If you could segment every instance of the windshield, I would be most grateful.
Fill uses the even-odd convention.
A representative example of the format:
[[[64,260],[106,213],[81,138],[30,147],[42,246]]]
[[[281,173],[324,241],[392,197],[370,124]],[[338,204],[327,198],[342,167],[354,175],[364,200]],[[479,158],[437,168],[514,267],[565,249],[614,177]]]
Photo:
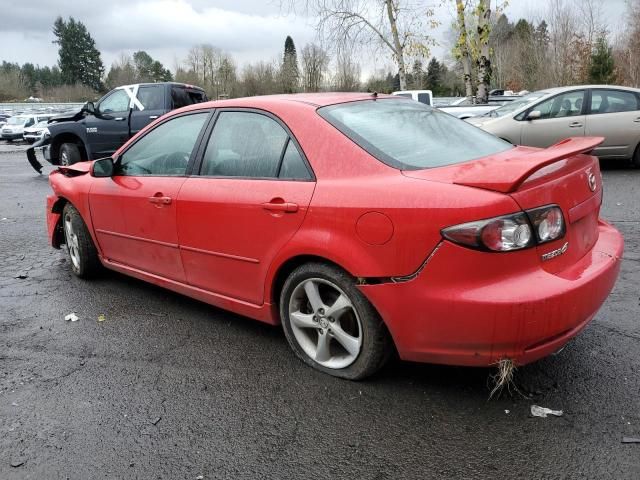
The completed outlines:
[[[27,122],[28,117],[25,117],[17,116],[15,117],[11,117],[7,120],[7,124],[10,125],[22,125]]]
[[[519,99],[508,103],[500,107],[485,114],[485,116],[496,117],[501,117],[505,115],[510,114],[522,108],[527,106],[548,94],[548,92],[542,91],[538,91],[526,95]]]
[[[459,163],[504,151],[514,147],[510,144],[465,122],[438,110],[420,103],[398,99],[381,99],[346,103],[320,108],[317,113],[370,154],[387,165],[403,170],[417,170]]]

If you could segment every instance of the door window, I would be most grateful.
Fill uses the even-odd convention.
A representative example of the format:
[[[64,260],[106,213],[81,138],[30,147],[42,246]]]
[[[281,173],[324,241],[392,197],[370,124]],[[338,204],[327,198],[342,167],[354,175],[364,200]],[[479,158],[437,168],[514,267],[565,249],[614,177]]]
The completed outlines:
[[[116,90],[102,101],[99,105],[99,109],[100,113],[110,114],[111,113],[121,112],[125,112],[129,110],[129,105],[130,99],[127,93],[121,89]]]
[[[584,97],[584,90],[574,91],[555,96],[533,107],[532,110],[537,110],[541,112],[541,119],[556,118],[576,116],[581,114]]]
[[[292,179],[309,180],[312,178],[301,155],[293,141],[289,140],[283,158],[279,174],[279,178],[284,179]]]
[[[634,93],[619,90],[595,89],[592,92],[590,114],[611,113],[620,112],[635,111],[640,109],[638,103],[638,98]]]
[[[287,132],[274,120],[264,115],[250,112],[221,112],[217,120],[213,132],[208,143],[203,161],[202,174],[209,176],[242,177],[257,178],[273,178],[278,176],[280,164],[284,149],[289,138]]]
[[[159,85],[157,86],[140,86],[138,90],[137,98],[143,106],[145,110],[164,110],[164,87]]]
[[[126,176],[181,176],[185,175],[187,165],[199,134],[209,113],[203,112],[178,117],[163,123],[146,134],[122,155],[117,163],[116,174]]]

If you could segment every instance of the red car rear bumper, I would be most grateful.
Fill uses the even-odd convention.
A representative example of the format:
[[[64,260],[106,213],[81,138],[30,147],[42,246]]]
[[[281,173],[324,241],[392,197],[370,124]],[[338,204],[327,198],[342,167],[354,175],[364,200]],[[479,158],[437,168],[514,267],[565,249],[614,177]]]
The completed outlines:
[[[421,273],[413,280],[401,283],[362,285],[361,289],[382,315],[392,335],[401,358],[414,361],[473,366],[488,366],[503,358],[510,358],[518,364],[530,363],[558,350],[585,327],[604,302],[614,285],[619,272],[623,248],[623,237],[614,227],[600,220],[598,242],[582,259],[564,271],[553,273],[546,272],[538,262],[521,265],[518,252],[506,254],[484,253],[460,247],[444,241]]]

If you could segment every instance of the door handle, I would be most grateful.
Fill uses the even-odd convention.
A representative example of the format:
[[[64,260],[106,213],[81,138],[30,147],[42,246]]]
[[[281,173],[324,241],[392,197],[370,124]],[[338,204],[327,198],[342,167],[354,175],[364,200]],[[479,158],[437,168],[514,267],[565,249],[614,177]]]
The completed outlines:
[[[160,193],[148,198],[149,202],[158,206],[165,205],[169,205],[173,202],[171,197],[164,196]]]
[[[118,121],[123,121],[126,119],[123,117],[117,117],[113,120]]]
[[[582,127],[583,125],[582,123],[578,122],[574,122],[569,125],[570,128],[575,128]]]
[[[289,213],[293,213],[297,212],[299,207],[298,204],[290,202],[285,202],[281,201],[279,202],[274,199],[270,202],[262,203],[262,207],[267,210],[281,212]]]
[[[157,115],[152,115],[148,117],[150,118],[148,119],[156,119],[160,117]]]

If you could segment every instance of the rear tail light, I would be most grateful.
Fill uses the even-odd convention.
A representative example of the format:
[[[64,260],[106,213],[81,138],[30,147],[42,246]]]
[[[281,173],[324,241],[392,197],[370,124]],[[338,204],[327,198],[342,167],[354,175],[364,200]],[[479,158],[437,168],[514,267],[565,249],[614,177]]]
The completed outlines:
[[[523,212],[489,219],[466,223],[446,228],[441,231],[443,237],[455,243],[472,248],[500,252],[519,250],[561,238],[565,232],[564,222],[561,209],[556,206],[546,206]]]

